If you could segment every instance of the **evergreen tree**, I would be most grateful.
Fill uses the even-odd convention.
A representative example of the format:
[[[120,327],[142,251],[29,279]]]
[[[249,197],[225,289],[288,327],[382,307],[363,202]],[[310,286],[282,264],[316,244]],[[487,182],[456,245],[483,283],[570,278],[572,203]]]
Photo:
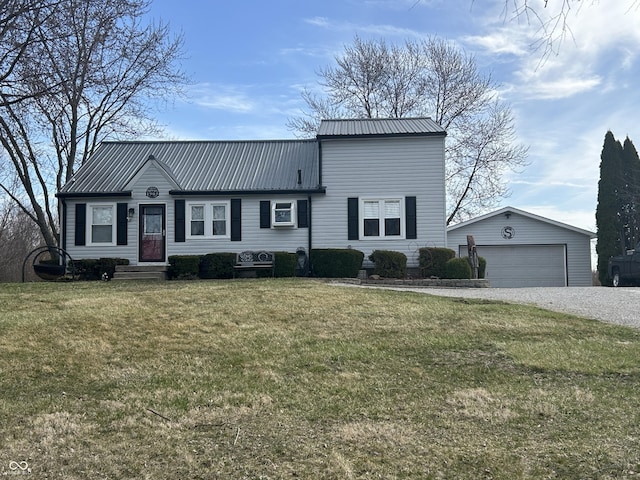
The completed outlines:
[[[640,238],[639,232],[640,228],[640,159],[637,151],[631,140],[627,137],[624,141],[621,162],[621,167],[622,181],[619,189],[619,193],[621,229],[620,238],[621,243],[620,247],[624,251],[635,248]]]
[[[618,194],[620,185],[623,147],[615,138],[612,132],[608,131],[605,136],[601,157],[600,170],[600,178],[598,186],[598,201],[596,211],[597,241],[596,250],[598,257],[597,268],[600,282],[604,285],[609,283],[607,268],[609,257],[620,253],[621,238],[620,201]]]

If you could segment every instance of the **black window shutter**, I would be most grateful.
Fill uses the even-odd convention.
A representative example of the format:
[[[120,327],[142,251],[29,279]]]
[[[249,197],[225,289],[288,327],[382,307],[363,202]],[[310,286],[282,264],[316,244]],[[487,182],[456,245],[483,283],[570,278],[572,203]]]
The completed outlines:
[[[297,220],[298,228],[308,228],[309,224],[308,215],[308,200],[297,200]]]
[[[231,241],[241,241],[241,199],[231,199]]]
[[[175,242],[185,242],[185,199],[175,199]]]
[[[348,240],[359,240],[359,223],[358,206],[359,202],[358,198],[348,198]]]
[[[406,226],[406,239],[417,239],[417,221],[416,200],[416,196],[405,197],[405,204]]]
[[[270,222],[271,218],[270,213],[270,201],[260,201],[260,228],[270,228],[271,226]]]
[[[86,204],[82,203],[75,204],[75,246],[82,246],[86,245]]]
[[[127,216],[127,211],[128,207],[127,203],[117,203],[117,226],[116,231],[117,245],[127,245],[128,241],[127,236],[128,232],[127,229],[128,225]]]

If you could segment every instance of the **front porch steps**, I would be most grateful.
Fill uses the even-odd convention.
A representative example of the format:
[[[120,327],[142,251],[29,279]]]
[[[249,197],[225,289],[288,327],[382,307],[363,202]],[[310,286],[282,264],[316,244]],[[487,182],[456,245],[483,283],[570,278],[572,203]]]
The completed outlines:
[[[129,265],[117,265],[114,274],[113,281],[130,280],[166,280],[166,274],[167,266],[151,266]]]

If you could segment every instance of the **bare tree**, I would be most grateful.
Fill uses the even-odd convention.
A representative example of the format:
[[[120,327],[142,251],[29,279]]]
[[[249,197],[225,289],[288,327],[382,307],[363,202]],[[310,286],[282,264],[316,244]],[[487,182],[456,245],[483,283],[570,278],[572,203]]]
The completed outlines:
[[[422,45],[422,54],[427,60],[427,74],[424,79],[425,89],[424,97],[426,110],[432,113],[434,119],[448,131],[446,150],[446,180],[448,207],[447,225],[456,220],[462,220],[495,206],[500,199],[508,196],[509,192],[503,181],[503,172],[525,166],[527,150],[524,146],[517,144],[512,113],[509,107],[498,99],[495,93],[498,87],[489,76],[482,75],[478,70],[473,57],[465,54],[449,43],[439,40],[432,40]]]
[[[25,258],[32,250],[41,244],[42,239],[37,228],[30,218],[17,208],[16,204],[10,201],[0,202],[0,282],[15,282],[20,281],[22,274],[22,265]]]
[[[33,96],[33,91],[27,88],[25,79],[16,74],[16,68],[26,50],[32,46],[35,40],[36,32],[50,10],[58,0],[43,1],[33,0],[0,0],[0,38],[3,44],[0,50],[0,90],[2,94],[1,101],[3,105],[16,103]]]
[[[182,41],[180,36],[172,37],[167,25],[147,23],[145,19],[150,0],[58,0],[34,10],[13,12],[28,39],[17,53],[5,52],[13,47],[1,43],[0,56],[14,59],[0,91],[0,143],[4,150],[5,171],[0,181],[0,188],[37,224],[46,243],[55,246],[58,232],[53,193],[72,178],[74,172],[103,140],[116,136],[125,137],[151,132],[156,127],[150,117],[150,101],[167,99],[177,92],[186,79],[175,66],[181,55]],[[13,177],[20,179],[20,189],[14,191],[8,187]],[[15,7],[23,2],[7,2],[8,7]]]
[[[503,15],[505,21],[515,20],[524,21],[529,25],[535,26],[538,30],[538,38],[532,45],[535,50],[541,50],[543,60],[552,54],[558,54],[561,45],[567,37],[574,38],[568,19],[569,15],[573,9],[582,6],[585,2],[581,0],[562,0],[554,4],[553,13],[548,14],[548,0],[544,0],[544,13],[538,9],[539,5],[533,7],[530,0],[505,0]]]
[[[448,202],[447,223],[468,218],[497,204],[509,192],[502,179],[505,171],[526,165],[527,148],[516,143],[513,117],[508,106],[499,100],[496,93],[498,87],[489,76],[482,75],[478,70],[473,57],[465,54],[446,41],[436,39],[420,42],[407,42],[402,46],[388,45],[383,41],[366,41],[356,38],[353,45],[345,47],[344,55],[336,58],[336,65],[319,70],[321,94],[313,94],[307,89],[303,94],[307,109],[302,116],[290,119],[288,127],[302,137],[315,134],[321,118],[393,118],[429,115],[447,130],[446,157],[446,181]]]
[[[567,38],[574,39],[571,28],[570,15],[584,7],[595,4],[598,0],[555,0],[551,2],[547,0],[540,1],[522,0],[505,0],[502,14],[504,21],[522,21],[537,28],[538,32],[538,38],[533,45],[534,49],[542,51],[542,61],[551,55],[557,55],[562,45]],[[629,9],[636,8],[640,5],[640,0],[628,0]],[[472,6],[480,2],[472,1]]]

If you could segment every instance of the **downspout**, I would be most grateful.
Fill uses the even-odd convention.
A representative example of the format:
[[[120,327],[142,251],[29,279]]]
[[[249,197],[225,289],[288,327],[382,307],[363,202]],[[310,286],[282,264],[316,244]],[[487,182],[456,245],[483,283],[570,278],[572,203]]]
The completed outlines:
[[[323,184],[322,173],[322,145],[320,140],[318,140],[318,187],[321,187]]]
[[[309,267],[310,275],[312,275],[313,270],[313,266],[311,262],[311,251],[313,247],[312,238],[312,229],[313,225],[312,216],[312,198],[310,194],[308,197],[309,231],[308,232],[308,245],[309,263]],[[321,188],[323,184],[322,175],[322,144],[320,139],[316,137],[318,144],[318,188]]]
[[[66,251],[67,247],[66,243],[67,237],[67,206],[66,201],[63,196],[63,198],[59,198],[59,203],[61,211],[62,212],[58,214],[62,224],[60,230],[59,246]]]
[[[311,261],[312,237],[312,227],[313,223],[312,218],[312,197],[310,194],[308,197],[308,219],[309,217],[308,226],[308,246],[307,250],[308,254],[309,270],[309,275],[311,275],[312,268]]]

